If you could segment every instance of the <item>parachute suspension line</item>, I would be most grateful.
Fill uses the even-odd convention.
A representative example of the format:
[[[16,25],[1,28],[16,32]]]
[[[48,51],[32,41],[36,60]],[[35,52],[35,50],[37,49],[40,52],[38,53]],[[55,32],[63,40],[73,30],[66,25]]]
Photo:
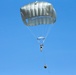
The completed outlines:
[[[49,34],[51,30],[51,28],[50,26],[46,34],[45,39],[43,42],[45,42],[45,41]]]
[[[36,36],[28,26],[26,26],[28,29],[37,40],[37,37]]]
[[[46,34],[45,38],[47,38],[49,33],[50,33],[51,28],[50,26]]]

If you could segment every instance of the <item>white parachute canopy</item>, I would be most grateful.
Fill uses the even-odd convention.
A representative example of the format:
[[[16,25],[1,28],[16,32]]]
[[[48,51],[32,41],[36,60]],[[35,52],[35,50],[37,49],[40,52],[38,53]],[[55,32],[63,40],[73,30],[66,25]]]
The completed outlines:
[[[24,25],[33,26],[43,24],[51,24],[55,22],[56,20],[56,16],[55,9],[53,7],[51,3],[45,2],[33,2],[35,3],[31,3],[24,6],[20,8],[20,10],[23,22],[26,24]]]
[[[36,38],[40,40],[40,37],[41,39],[46,38],[47,34],[48,34],[49,28],[52,24],[56,22],[56,14],[55,10],[52,5],[51,3],[41,1],[38,1],[31,3],[24,6],[20,8],[20,12],[22,17],[22,19],[24,23],[29,29],[36,37]]]

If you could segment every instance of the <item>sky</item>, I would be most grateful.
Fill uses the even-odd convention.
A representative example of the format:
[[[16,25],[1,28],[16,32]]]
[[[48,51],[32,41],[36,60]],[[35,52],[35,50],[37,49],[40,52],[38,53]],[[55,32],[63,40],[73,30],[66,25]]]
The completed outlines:
[[[40,48],[38,43],[37,41],[28,29],[24,24],[22,21],[20,13],[20,7],[24,6],[24,5],[34,1],[36,0],[0,0],[0,75],[76,75],[76,14],[76,0],[42,0],[44,1],[51,2],[54,7],[56,11],[57,17],[56,23],[55,23],[50,32],[44,44],[44,47],[43,52],[40,52]],[[43,65],[47,64],[48,69],[44,69]]]

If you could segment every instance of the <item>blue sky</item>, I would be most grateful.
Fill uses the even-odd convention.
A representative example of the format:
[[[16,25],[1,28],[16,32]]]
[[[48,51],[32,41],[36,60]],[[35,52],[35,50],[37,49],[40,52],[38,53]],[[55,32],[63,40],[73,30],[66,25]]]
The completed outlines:
[[[26,4],[32,2],[36,0],[0,0],[0,75],[76,75],[76,14],[76,0],[48,0],[47,1],[52,3],[56,11],[57,15],[57,20],[52,29],[44,44],[45,44],[43,53],[40,52],[39,45],[36,40],[31,33],[23,23],[21,18],[20,11],[20,7],[21,7]],[[45,61],[48,66],[48,69],[45,70],[43,67],[44,65],[44,59],[43,54],[45,55],[46,61]]]

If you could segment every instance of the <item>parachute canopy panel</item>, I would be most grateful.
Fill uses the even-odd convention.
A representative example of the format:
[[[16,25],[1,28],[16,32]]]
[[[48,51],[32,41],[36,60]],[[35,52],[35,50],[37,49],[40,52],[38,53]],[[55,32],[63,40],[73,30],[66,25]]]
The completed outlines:
[[[23,22],[26,24],[24,25],[30,26],[34,26],[42,24],[51,24],[55,23],[56,19],[56,14],[55,10],[52,5],[51,3],[45,2],[36,2],[38,1],[31,3],[24,6],[20,8],[20,10]]]

